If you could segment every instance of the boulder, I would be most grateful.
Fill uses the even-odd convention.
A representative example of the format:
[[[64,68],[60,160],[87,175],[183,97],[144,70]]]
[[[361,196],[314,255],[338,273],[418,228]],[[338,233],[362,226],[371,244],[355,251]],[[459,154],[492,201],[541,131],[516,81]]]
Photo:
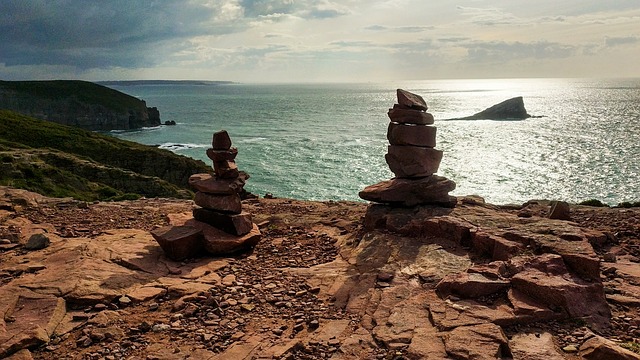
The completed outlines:
[[[435,175],[419,179],[407,179],[397,178],[381,182],[367,187],[358,194],[364,200],[410,207],[417,205],[425,205],[430,204],[439,205],[447,207],[454,207],[457,201],[455,197],[447,195],[449,192],[455,189],[455,183],[448,179]]]
[[[213,150],[229,150],[231,147],[232,143],[230,138],[226,130],[223,130],[216,132],[213,134],[212,145]]]
[[[239,214],[228,214],[202,208],[197,208],[193,210],[194,219],[201,221],[211,225],[233,235],[244,235],[250,232],[253,227],[252,218],[249,213],[244,211]]]
[[[433,148],[436,146],[436,127],[432,126],[413,125],[415,126],[394,123],[390,123],[388,127],[387,138],[391,145],[408,145]]]
[[[209,158],[215,162],[222,161],[230,161],[236,158],[238,152],[237,148],[233,147],[227,150],[217,150],[210,148],[206,150],[206,153]]]
[[[202,237],[202,232],[198,229],[188,226],[166,226],[151,231],[151,234],[161,247],[168,258],[177,261],[181,261],[185,259],[198,257],[203,254]]]
[[[238,193],[242,191],[248,176],[245,172],[239,172],[239,176],[232,179],[219,179],[209,174],[194,174],[189,179],[189,185],[196,190],[202,192],[212,194],[226,195]]]
[[[196,205],[209,209],[224,212],[236,214],[241,214],[241,197],[237,194],[223,195],[219,195],[209,194],[201,192],[197,192],[194,199]]]
[[[553,201],[548,216],[549,219],[567,220],[570,221],[571,219],[570,211],[570,207],[568,203],[563,201]]]
[[[45,248],[49,246],[51,242],[49,238],[46,234],[42,233],[37,233],[32,235],[31,235],[24,246],[26,250],[40,250]]]
[[[414,124],[419,125],[429,125],[434,123],[434,118],[432,114],[418,110],[408,109],[397,107],[392,108],[394,109],[389,109],[388,114],[391,122],[400,123]]]
[[[471,116],[456,119],[461,120],[480,120],[484,119],[491,120],[520,120],[532,117],[527,112],[524,106],[523,98],[521,96],[509,99],[502,102],[475,114]]]
[[[426,111],[428,108],[426,103],[424,99],[420,95],[414,94],[405,90],[401,89],[397,89],[397,95],[398,103],[403,106],[413,109]]]
[[[391,171],[399,178],[422,177],[428,176],[437,172],[443,155],[442,151],[436,149],[413,146],[405,146],[392,145],[388,146],[388,152],[385,156],[385,159]]]

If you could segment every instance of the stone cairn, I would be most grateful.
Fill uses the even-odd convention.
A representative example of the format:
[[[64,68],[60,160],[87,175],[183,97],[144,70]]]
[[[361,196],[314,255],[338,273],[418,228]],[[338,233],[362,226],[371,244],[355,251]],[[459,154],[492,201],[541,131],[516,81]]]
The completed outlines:
[[[435,205],[447,207],[454,207],[458,199],[447,194],[454,189],[457,184],[447,178],[435,175],[439,167],[443,154],[441,150],[435,149],[436,143],[436,126],[431,126],[434,122],[434,116],[427,112],[428,106],[422,97],[399,88],[397,92],[398,104],[394,104],[393,108],[389,110],[388,115],[391,121],[388,128],[387,137],[389,141],[388,152],[385,156],[387,164],[396,177],[367,187],[358,194],[362,199],[385,204],[407,207],[411,207],[419,205]]]
[[[198,207],[193,209],[193,219],[186,220],[182,226],[170,226],[153,230],[152,234],[170,259],[179,260],[200,256],[204,250],[208,253],[214,255],[228,254],[254,246],[261,238],[261,233],[248,212],[242,211],[241,194],[249,174],[238,170],[235,160],[238,152],[237,148],[233,147],[227,131],[223,130],[213,134],[212,147],[206,150],[207,155],[213,162],[214,174],[194,174],[189,179],[190,186],[196,190],[195,203]]]

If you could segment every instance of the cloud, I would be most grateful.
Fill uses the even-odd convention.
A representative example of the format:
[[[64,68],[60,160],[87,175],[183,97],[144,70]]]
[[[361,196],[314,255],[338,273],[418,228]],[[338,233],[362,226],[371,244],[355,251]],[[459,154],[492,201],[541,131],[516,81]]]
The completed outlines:
[[[376,31],[384,31],[404,33],[410,33],[421,32],[435,29],[435,26],[403,26],[391,27],[380,25],[371,25],[364,28],[365,30]]]
[[[511,42],[492,41],[488,42],[473,42],[465,45],[468,55],[469,60],[476,63],[495,62],[505,62],[516,59],[541,59],[564,58],[570,57],[578,53],[579,47],[564,44],[541,41],[528,43],[518,42]]]
[[[631,36],[627,37],[605,37],[605,46],[610,47],[612,47],[622,45],[634,44],[640,42],[640,38],[634,36]]]
[[[246,25],[232,21],[240,15],[239,8],[226,3],[217,5],[171,0],[160,2],[141,2],[124,0],[91,2],[81,0],[55,1],[28,0],[24,1],[0,1],[0,32],[0,62],[10,65],[74,65],[80,68],[103,67],[127,67],[150,66],[157,62],[155,58],[175,46],[172,42],[178,43],[187,38],[204,35],[226,34],[241,31]]]

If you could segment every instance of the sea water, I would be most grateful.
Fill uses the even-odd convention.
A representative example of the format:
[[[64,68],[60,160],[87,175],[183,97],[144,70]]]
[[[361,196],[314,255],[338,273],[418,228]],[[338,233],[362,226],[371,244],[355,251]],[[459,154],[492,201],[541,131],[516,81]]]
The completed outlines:
[[[445,153],[438,174],[457,182],[453,195],[477,194],[494,204],[519,203],[532,199],[554,199],[576,202],[595,198],[609,204],[640,200],[640,79],[605,80],[583,79],[501,79],[485,80],[401,81],[381,84],[288,84],[154,85],[110,86],[118,90],[145,100],[147,105],[159,108],[162,121],[175,121],[178,125],[112,133],[117,137],[141,143],[160,146],[180,154],[211,163],[205,154],[214,132],[226,129],[238,150],[237,165],[250,174],[246,189],[256,194],[312,200],[358,200],[358,192],[367,186],[393,177],[384,159],[387,148],[388,109],[396,102],[396,89],[401,88],[423,96],[436,119],[437,147]],[[475,120],[446,120],[470,115],[514,96],[522,96],[528,113],[539,117],[516,121]]]

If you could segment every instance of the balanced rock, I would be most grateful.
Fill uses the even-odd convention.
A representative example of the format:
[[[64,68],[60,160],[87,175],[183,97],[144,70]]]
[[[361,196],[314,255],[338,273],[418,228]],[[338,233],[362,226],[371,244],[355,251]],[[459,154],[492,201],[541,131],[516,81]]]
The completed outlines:
[[[231,147],[232,143],[230,138],[226,130],[222,130],[213,134],[212,145],[213,150],[229,150]]]
[[[434,118],[432,114],[425,112],[417,110],[410,109],[406,109],[394,106],[394,108],[388,110],[388,116],[392,122],[399,123],[417,124],[424,125],[429,125],[434,123]]]
[[[425,101],[421,96],[401,89],[397,89],[397,98],[399,104],[408,108],[413,109],[426,111],[428,109],[427,105]]]
[[[204,247],[207,252],[213,255],[219,255],[236,253],[236,252],[248,249],[256,245],[261,239],[262,235],[257,225],[253,223],[251,230],[247,233],[241,236],[232,235],[206,223],[192,219],[185,222],[185,225],[194,227],[202,231],[204,237],[203,244]]]
[[[388,146],[388,153],[385,155],[385,159],[391,171],[399,178],[422,177],[428,176],[437,172],[443,155],[442,151],[432,148],[412,146],[405,146],[392,145]]]
[[[195,174],[189,177],[189,185],[198,191],[211,194],[234,194],[241,193],[246,181],[249,177],[249,175],[241,171],[238,177],[233,179],[219,179],[209,174]]]
[[[215,162],[224,161],[233,161],[236,157],[238,152],[237,148],[233,147],[225,150],[218,150],[211,148],[207,149],[206,153],[209,158]]]
[[[432,126],[413,126],[394,123],[390,123],[388,128],[387,137],[391,145],[409,145],[433,148],[436,146],[436,127]]]
[[[455,188],[456,184],[452,181],[444,177],[434,175],[418,179],[411,179],[397,178],[381,182],[367,187],[358,194],[362,199],[376,202],[409,207],[425,204],[433,204],[448,207],[453,207],[457,202],[456,198],[447,194]]]
[[[238,194],[222,195],[218,195],[201,192],[197,192],[194,199],[196,205],[200,206],[204,208],[215,210],[222,212],[237,214],[241,214],[241,199]]]
[[[193,210],[194,218],[199,221],[204,222],[233,235],[244,235],[250,232],[253,227],[252,218],[250,214],[244,211],[239,214],[228,214],[202,208],[197,208]]]
[[[239,171],[237,165],[235,161],[229,160],[224,160],[222,161],[216,161],[213,163],[216,176],[223,179],[234,179],[239,177]]]

